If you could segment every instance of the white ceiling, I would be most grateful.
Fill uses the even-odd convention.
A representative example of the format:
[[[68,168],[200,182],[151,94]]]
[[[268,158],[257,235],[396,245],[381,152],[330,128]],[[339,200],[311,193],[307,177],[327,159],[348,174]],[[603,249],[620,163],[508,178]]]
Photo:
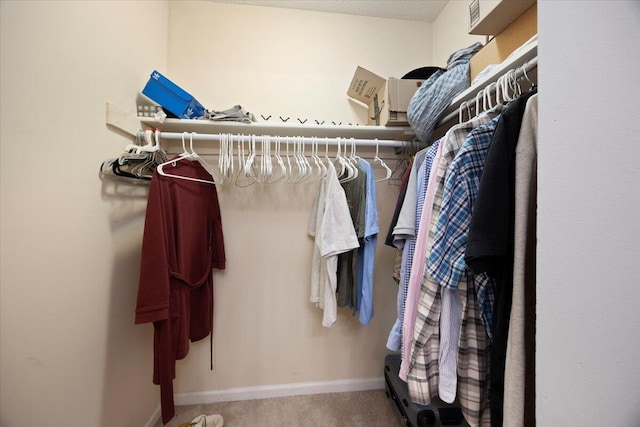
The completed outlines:
[[[368,16],[428,22],[433,22],[445,6],[449,0],[209,0],[214,2],[225,3],[245,4],[252,5],[307,10],[354,15]]]

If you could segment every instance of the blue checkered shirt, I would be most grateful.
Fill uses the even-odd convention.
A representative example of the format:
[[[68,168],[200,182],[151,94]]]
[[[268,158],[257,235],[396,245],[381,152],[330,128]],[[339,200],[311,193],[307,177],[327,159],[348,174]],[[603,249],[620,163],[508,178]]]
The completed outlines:
[[[491,336],[492,313],[495,290],[495,281],[484,273],[475,275],[467,268],[464,257],[472,210],[477,195],[484,166],[491,140],[499,119],[498,116],[486,124],[472,131],[467,137],[447,171],[443,193],[443,200],[433,244],[426,268],[436,282],[449,289],[456,289],[465,276],[465,270],[473,278],[478,304],[487,333]]]

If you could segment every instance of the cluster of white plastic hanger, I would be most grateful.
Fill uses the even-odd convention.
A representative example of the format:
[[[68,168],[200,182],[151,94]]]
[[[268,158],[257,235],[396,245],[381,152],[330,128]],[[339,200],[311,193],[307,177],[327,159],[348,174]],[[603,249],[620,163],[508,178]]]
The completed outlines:
[[[120,180],[135,183],[147,183],[151,180],[154,169],[160,164],[167,160],[167,156],[160,144],[159,137],[159,131],[155,130],[155,139],[153,129],[147,129],[142,134],[137,136],[138,144],[129,144],[125,147],[125,151],[117,158],[109,159],[103,162],[100,168],[100,177],[104,178]]]
[[[522,93],[522,89],[519,80],[519,75],[520,71],[532,89],[536,85],[529,77],[526,70],[527,62],[520,67],[510,70],[504,74],[494,82],[488,85],[482,90],[477,93],[474,101],[466,101],[461,103],[458,112],[458,117],[460,124],[463,120],[464,112],[466,110],[468,118],[472,118],[471,106],[470,102],[475,102],[474,109],[476,115],[489,110],[500,104],[506,104],[518,98]],[[495,93],[495,98],[492,94]]]
[[[193,148],[194,133],[183,132],[181,136],[183,152],[175,158],[158,165],[157,170],[160,175],[181,179],[212,184],[222,184],[226,182],[234,182],[236,186],[245,187],[258,183],[263,184],[288,183],[293,184],[317,182],[326,176],[329,162],[333,164],[336,169],[340,182],[346,182],[358,177],[358,157],[356,153],[356,144],[354,139],[336,138],[337,150],[333,160],[329,155],[329,138],[314,138],[244,135],[218,134],[219,148],[217,170],[204,160]],[[211,181],[171,173],[169,166],[183,160],[198,161],[212,177]],[[374,178],[375,183],[391,178],[392,171],[379,156],[377,143],[372,167],[377,164],[384,169],[384,176]],[[324,145],[324,156],[320,155],[320,145]],[[189,138],[189,150],[186,142]]]

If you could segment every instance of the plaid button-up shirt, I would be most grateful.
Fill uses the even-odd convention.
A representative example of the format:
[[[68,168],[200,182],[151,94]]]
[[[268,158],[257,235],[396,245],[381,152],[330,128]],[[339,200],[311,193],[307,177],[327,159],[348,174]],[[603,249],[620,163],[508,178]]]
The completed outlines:
[[[495,119],[470,133],[451,164],[447,173],[443,193],[442,206],[438,220],[436,233],[427,266],[429,274],[442,286],[455,290],[463,279],[467,268],[464,257],[473,206],[478,193],[480,182],[492,136],[499,120]],[[487,333],[491,335],[492,310],[495,295],[495,282],[485,273],[473,275],[478,304]]]
[[[417,180],[417,199],[415,221],[415,231],[414,235],[408,237],[403,250],[407,252],[406,264],[401,278],[402,294],[403,300],[401,305],[402,309],[398,317],[401,334],[402,335],[406,332],[402,330],[403,319],[405,314],[406,306],[407,291],[412,267],[416,244],[416,240],[419,229],[420,220],[427,188],[427,182],[435,155],[438,147],[438,143],[433,143],[427,150],[423,163],[418,171]],[[404,348],[400,344],[401,353],[402,357],[406,357],[404,354]]]
[[[458,355],[458,397],[466,419],[472,425],[478,425],[481,419],[488,420],[488,411],[483,411],[487,406],[486,396],[488,357],[486,334],[477,306],[477,301],[473,285],[467,287],[466,272],[460,279],[458,286],[463,307],[463,314]],[[428,404],[432,398],[438,395],[439,373],[438,366],[440,341],[439,328],[441,301],[440,284],[427,272],[423,280],[414,333],[414,344],[411,351],[408,384],[411,400],[421,404]],[[471,131],[491,121],[502,109],[495,109],[465,123],[452,127],[442,141],[443,147],[442,158],[438,166],[436,193],[433,206],[430,228],[428,248],[432,247],[435,240],[443,198],[445,179],[449,167]]]

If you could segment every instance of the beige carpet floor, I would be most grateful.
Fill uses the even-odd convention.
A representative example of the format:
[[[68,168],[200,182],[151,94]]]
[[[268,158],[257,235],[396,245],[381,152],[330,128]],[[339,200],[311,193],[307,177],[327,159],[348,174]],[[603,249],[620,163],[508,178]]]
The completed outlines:
[[[177,427],[181,423],[189,421],[199,415],[217,413],[223,415],[225,427],[364,427],[399,427],[403,425],[390,399],[386,397],[384,390],[334,393],[244,401],[218,403],[201,405],[176,406],[176,415],[166,426]],[[155,427],[163,427],[160,420]]]

